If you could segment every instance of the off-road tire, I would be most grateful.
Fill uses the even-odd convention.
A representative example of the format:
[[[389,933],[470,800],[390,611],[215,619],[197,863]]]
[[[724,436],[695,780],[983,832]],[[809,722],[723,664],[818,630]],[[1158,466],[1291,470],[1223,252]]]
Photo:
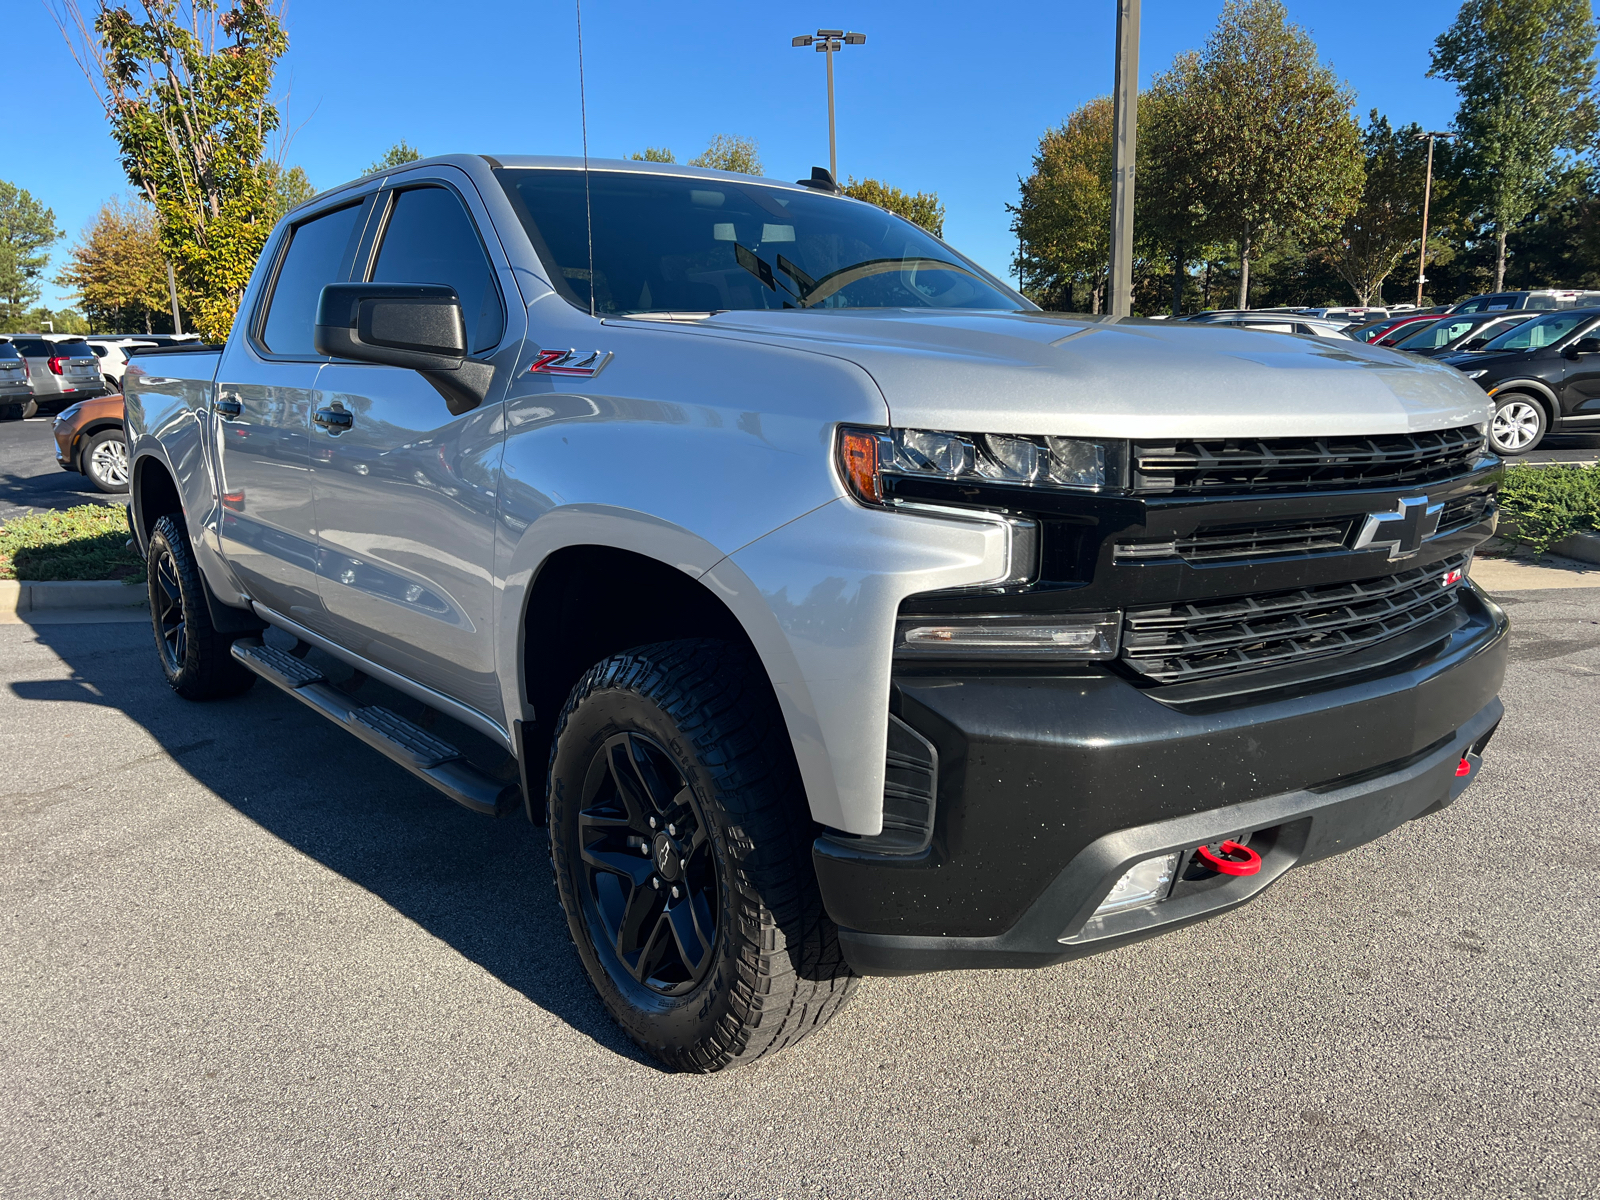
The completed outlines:
[[[124,433],[119,429],[105,429],[94,434],[83,446],[80,453],[80,471],[102,492],[110,494],[126,493],[129,489],[128,463]],[[120,455],[115,452],[121,446]]]
[[[215,631],[205,596],[206,585],[200,573],[181,516],[169,515],[158,519],[150,536],[147,554],[147,572],[152,627],[161,668],[173,690],[187,699],[200,701],[235,696],[249,690],[257,677],[230,655],[233,638]]]
[[[572,692],[558,720],[550,761],[546,808],[555,880],[573,941],[591,981],[614,1019],[641,1048],[674,1069],[707,1073],[743,1064],[792,1045],[839,1013],[852,994],[857,980],[843,959],[835,928],[823,908],[809,854],[815,834],[784,723],[766,676],[747,650],[723,641],[683,640],[637,647],[591,667]],[[594,787],[596,765],[622,735],[644,739],[655,753],[665,753],[689,789],[712,856],[704,869],[716,871],[717,922],[704,978],[685,980],[683,994],[663,995],[633,976],[602,935],[578,826],[586,786]]]

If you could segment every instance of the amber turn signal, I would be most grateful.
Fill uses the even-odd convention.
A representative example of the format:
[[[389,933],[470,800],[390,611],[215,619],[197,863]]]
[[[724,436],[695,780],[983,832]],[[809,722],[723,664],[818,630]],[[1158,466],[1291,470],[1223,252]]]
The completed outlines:
[[[840,473],[844,481],[857,498],[867,503],[878,504],[884,503],[879,470],[879,435],[868,431],[844,429],[840,431],[838,447]]]

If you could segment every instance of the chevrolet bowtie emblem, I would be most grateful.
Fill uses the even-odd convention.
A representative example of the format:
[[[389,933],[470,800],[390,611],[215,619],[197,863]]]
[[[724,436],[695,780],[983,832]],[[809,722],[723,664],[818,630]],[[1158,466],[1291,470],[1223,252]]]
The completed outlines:
[[[1416,554],[1426,540],[1437,532],[1443,504],[1430,504],[1426,496],[1402,499],[1398,503],[1397,511],[1366,514],[1353,548],[1357,550],[1389,547],[1389,560],[1399,560]]]
[[[612,352],[593,351],[585,355],[575,350],[545,349],[537,352],[534,360],[527,372],[559,376],[582,377],[593,377],[607,364],[612,356]]]

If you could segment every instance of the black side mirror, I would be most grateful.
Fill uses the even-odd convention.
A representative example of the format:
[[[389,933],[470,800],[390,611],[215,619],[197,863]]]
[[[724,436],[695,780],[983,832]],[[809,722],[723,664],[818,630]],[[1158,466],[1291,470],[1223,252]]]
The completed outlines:
[[[1600,337],[1583,337],[1572,343],[1564,350],[1565,357],[1572,358],[1585,354],[1600,353]]]
[[[316,352],[332,357],[417,370],[442,395],[452,415],[462,415],[484,401],[493,375],[492,365],[468,360],[465,325],[459,298],[453,288],[441,285],[351,283],[325,285],[319,300],[313,340]]]

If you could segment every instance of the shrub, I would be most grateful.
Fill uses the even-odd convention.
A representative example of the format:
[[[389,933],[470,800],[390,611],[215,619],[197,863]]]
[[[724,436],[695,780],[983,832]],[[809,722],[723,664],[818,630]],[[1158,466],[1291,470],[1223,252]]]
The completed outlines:
[[[144,565],[136,552],[125,547],[130,537],[125,509],[119,504],[87,504],[60,511],[31,513],[0,524],[0,579],[46,581],[122,579],[130,583],[144,581]]]
[[[1600,529],[1600,465],[1588,466],[1557,465],[1539,466],[1521,464],[1507,468],[1499,496],[1504,534],[1542,554],[1553,545],[1576,532],[1590,532]],[[1514,529],[1504,529],[1508,522]]]

